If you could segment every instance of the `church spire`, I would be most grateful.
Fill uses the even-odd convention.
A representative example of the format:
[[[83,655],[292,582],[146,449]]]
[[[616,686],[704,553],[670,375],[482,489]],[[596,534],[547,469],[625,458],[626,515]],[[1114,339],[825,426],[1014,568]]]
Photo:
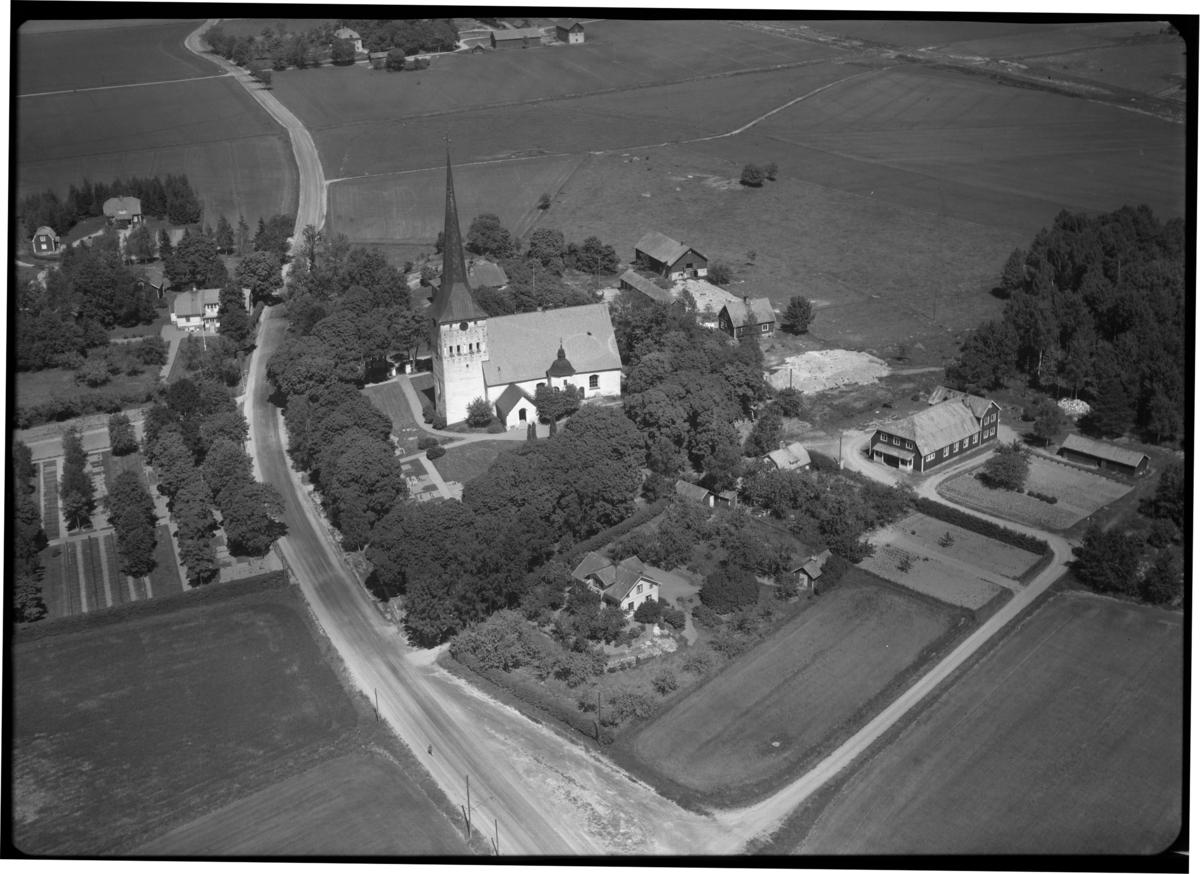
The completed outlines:
[[[445,222],[443,236],[443,266],[440,288],[432,303],[431,316],[440,323],[444,322],[483,318],[487,316],[475,303],[469,286],[453,183],[448,140],[447,138],[446,195]]]

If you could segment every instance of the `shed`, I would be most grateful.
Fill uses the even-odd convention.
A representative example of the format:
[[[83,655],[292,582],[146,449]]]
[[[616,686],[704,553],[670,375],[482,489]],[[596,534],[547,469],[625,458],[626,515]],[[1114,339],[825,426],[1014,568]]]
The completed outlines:
[[[491,46],[495,49],[516,49],[540,46],[543,35],[542,29],[537,27],[527,27],[504,30],[492,31],[491,36]]]
[[[678,480],[675,485],[675,490],[676,494],[683,498],[695,501],[709,507],[713,507],[715,503],[715,496],[711,491],[699,485],[682,480]]]
[[[669,291],[661,288],[653,281],[642,276],[631,268],[621,275],[619,283],[621,289],[637,291],[649,298],[660,303],[672,303],[675,299]]]
[[[670,279],[682,279],[692,277],[703,277],[707,275],[707,258],[693,248],[656,231],[649,231],[635,244],[635,259],[641,259],[651,271]]]
[[[773,463],[779,471],[798,470],[808,466],[811,462],[809,454],[800,442],[795,442],[783,448],[768,453],[763,459]]]
[[[795,578],[798,584],[807,588],[811,588],[813,584],[822,574],[824,565],[831,556],[830,550],[826,549],[817,555],[811,557],[799,567],[794,570]]]
[[[1148,468],[1149,457],[1143,453],[1118,447],[1108,443],[1091,439],[1072,433],[1064,441],[1058,453],[1062,458],[1075,463],[1135,476],[1144,474]]]
[[[40,255],[51,254],[58,251],[60,244],[60,239],[58,234],[51,228],[47,226],[42,226],[37,229],[32,239],[33,248],[35,253]]]
[[[536,407],[533,397],[524,389],[515,383],[507,386],[495,403],[497,415],[500,421],[506,428],[525,427],[536,418]]]
[[[559,41],[570,45],[575,44],[581,44],[585,42],[585,33],[584,26],[577,21],[570,21],[556,25],[556,36]]]
[[[368,62],[373,68],[378,69],[383,68],[386,64],[388,55],[388,51],[377,51],[368,53]]]

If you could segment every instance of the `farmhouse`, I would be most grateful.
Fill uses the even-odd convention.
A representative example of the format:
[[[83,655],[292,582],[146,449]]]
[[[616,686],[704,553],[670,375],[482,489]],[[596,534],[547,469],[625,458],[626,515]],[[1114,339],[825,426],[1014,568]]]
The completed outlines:
[[[822,575],[824,565],[831,556],[830,550],[826,549],[817,555],[811,557],[803,564],[793,571],[796,583],[806,588],[811,588],[817,579]]]
[[[556,25],[556,36],[559,41],[571,45],[585,43],[585,35],[584,26],[577,21],[570,21],[564,24],[560,24]]]
[[[1145,454],[1074,434],[1067,436],[1059,450],[1058,454],[1065,459],[1078,464],[1115,471],[1124,474],[1135,476],[1144,474],[1148,468],[1149,457]]]
[[[111,223],[119,227],[126,227],[143,223],[141,203],[139,198],[128,196],[108,198],[103,205],[103,213]]]
[[[971,395],[951,399],[877,429],[870,442],[870,455],[872,459],[910,471],[925,471],[965,453],[972,452],[995,440],[999,407],[994,401]]]
[[[334,32],[335,39],[343,39],[348,40],[353,44],[354,52],[359,53],[364,52],[362,38],[358,33],[350,28],[343,27]]]
[[[526,48],[540,46],[543,34],[541,28],[535,27],[528,27],[491,31],[491,48],[496,49],[507,49]]]
[[[688,482],[684,480],[678,480],[675,486],[675,490],[676,494],[685,499],[695,501],[711,508],[715,503],[715,495],[710,490],[696,484]]]
[[[696,307],[697,320],[702,326],[714,329],[718,327],[718,317],[723,307],[728,303],[740,301],[739,297],[702,279],[694,278],[688,278],[681,280],[677,280],[672,292],[682,298],[690,296]]]
[[[37,229],[32,239],[32,243],[35,254],[41,255],[54,253],[58,251],[60,244],[60,239],[57,233],[51,228],[47,226],[42,226]]]
[[[465,420],[468,404],[481,397],[492,403],[510,428],[527,421],[529,406],[520,402],[520,392],[504,393],[514,386],[531,398],[542,385],[563,389],[567,384],[583,392],[583,398],[620,395],[621,362],[607,306],[601,303],[490,318],[476,303],[463,249],[448,154],[447,159],[447,196],[442,277],[429,309],[436,411],[450,422]],[[503,413],[499,402],[504,396]]]
[[[220,289],[212,288],[178,293],[175,298],[170,315],[170,322],[178,328],[190,332],[200,330],[217,330],[219,326],[218,312],[219,308]]]
[[[669,291],[658,286],[652,281],[642,276],[632,269],[628,269],[620,278],[620,289],[636,291],[659,303],[672,303],[675,299]]]
[[[775,450],[762,457],[764,460],[770,462],[779,470],[786,471],[802,469],[810,465],[811,459],[806,449],[797,441],[783,448]]]
[[[573,578],[584,583],[601,595],[603,606],[616,607],[631,613],[646,600],[650,598],[659,599],[660,584],[648,574],[644,564],[635,556],[629,557],[616,564],[598,553],[589,552],[571,574]]]
[[[672,239],[656,231],[650,231],[643,236],[635,246],[635,260],[644,263],[649,270],[672,280],[693,277],[703,277],[707,275],[707,259],[693,248]]]
[[[775,315],[769,299],[765,298],[750,299],[744,296],[742,300],[729,302],[723,306],[718,316],[718,325],[722,331],[737,339],[747,335],[768,336],[775,332]]]

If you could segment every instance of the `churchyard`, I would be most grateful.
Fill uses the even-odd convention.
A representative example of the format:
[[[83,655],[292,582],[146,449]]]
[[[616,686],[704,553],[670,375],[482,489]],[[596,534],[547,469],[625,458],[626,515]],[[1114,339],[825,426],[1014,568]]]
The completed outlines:
[[[1076,592],[1055,594],[985,655],[975,658],[921,712],[902,723],[872,758],[863,760],[800,810],[771,846],[772,853],[1117,853],[1156,854],[1179,835],[1184,766],[1182,737],[1183,617],[1163,611]]]
[[[988,488],[979,480],[977,471],[969,471],[950,478],[938,486],[938,490],[943,496],[962,505],[1033,527],[1062,530],[1071,528],[1101,508],[1127,494],[1133,486],[1070,465],[1035,455],[1031,460],[1026,490],[1039,492],[1059,499],[1053,505],[1030,495],[1005,490]]]
[[[235,587],[208,587],[198,596],[159,599],[94,616],[32,626],[17,634],[11,656],[22,683],[14,692],[13,837],[17,848],[34,855],[119,855],[133,853],[144,843],[261,790],[253,836],[240,836],[259,853],[287,853],[297,824],[306,821],[323,840],[349,838],[373,821],[381,834],[363,846],[397,853],[456,852],[464,849],[444,801],[431,801],[433,788],[408,751],[378,725],[370,704],[340,681],[299,592],[275,573]],[[316,784],[334,787],[350,781],[360,786],[335,802],[296,811],[297,798]],[[199,845],[180,836],[153,846],[161,853],[211,854],[210,843]],[[380,786],[359,779],[367,769],[392,778],[387,792],[366,792]],[[339,813],[358,820],[367,806],[375,810],[357,827],[339,821]],[[209,842],[221,833],[209,830],[203,834]]]

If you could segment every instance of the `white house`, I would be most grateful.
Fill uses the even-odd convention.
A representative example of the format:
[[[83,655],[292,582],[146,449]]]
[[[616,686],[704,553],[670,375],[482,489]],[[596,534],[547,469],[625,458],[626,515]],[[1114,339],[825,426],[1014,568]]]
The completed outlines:
[[[180,329],[189,331],[206,330],[216,331],[219,327],[218,311],[219,307],[220,289],[210,288],[179,293],[175,298],[170,317],[171,323]]]
[[[364,50],[361,36],[355,31],[349,28],[343,27],[334,32],[335,39],[342,39],[349,40],[353,45],[355,52],[361,54]]]
[[[603,606],[616,607],[631,613],[648,598],[659,599],[660,584],[649,575],[643,563],[635,555],[616,563],[597,553],[589,552],[572,573],[573,578],[582,582],[601,595]]]

